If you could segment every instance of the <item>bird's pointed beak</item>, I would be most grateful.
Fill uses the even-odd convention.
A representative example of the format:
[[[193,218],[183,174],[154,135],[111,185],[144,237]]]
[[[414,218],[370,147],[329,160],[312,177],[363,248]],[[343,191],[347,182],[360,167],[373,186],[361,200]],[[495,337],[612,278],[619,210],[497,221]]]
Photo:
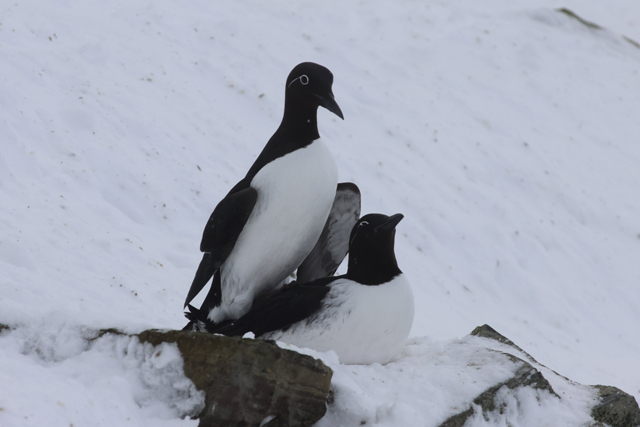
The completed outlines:
[[[334,98],[333,94],[331,92],[326,96],[315,95],[319,100],[320,105],[335,114],[339,117],[344,120],[343,114],[340,108]]]
[[[405,216],[399,213],[389,217],[389,218],[386,222],[376,227],[375,231],[382,230],[386,231],[390,231],[394,229],[397,225],[404,217]]]

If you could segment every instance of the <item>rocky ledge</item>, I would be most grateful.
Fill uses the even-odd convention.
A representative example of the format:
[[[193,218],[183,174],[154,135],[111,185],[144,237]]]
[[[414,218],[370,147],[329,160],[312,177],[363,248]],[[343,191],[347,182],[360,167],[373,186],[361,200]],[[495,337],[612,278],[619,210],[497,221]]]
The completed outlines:
[[[332,375],[332,370],[317,359],[292,351],[280,348],[272,341],[233,338],[190,331],[173,331],[147,330],[137,335],[141,342],[156,345],[163,343],[176,343],[184,360],[184,374],[193,381],[197,389],[205,392],[205,403],[203,411],[197,415],[200,427],[213,426],[311,426],[325,414]]]
[[[177,348],[182,359],[184,375],[194,383],[199,402],[181,415],[199,419],[199,426],[273,426],[398,425],[398,420],[407,425],[420,418],[420,425],[455,427],[474,425],[503,425],[524,419],[533,425],[542,419],[545,425],[552,418],[576,406],[576,400],[580,400],[578,425],[589,427],[640,427],[640,409],[634,397],[615,387],[599,385],[583,386],[560,375],[541,364],[510,340],[485,324],[465,338],[444,343],[422,338],[411,339],[399,359],[386,365],[358,366],[340,365],[335,357],[322,355],[327,364],[313,357],[282,348],[272,341],[232,338],[198,332],[149,330],[136,334],[127,334],[113,329],[90,332],[82,335],[88,351],[107,341],[139,342],[149,347],[148,357],[159,358],[167,347]],[[160,383],[175,389],[174,380],[170,378],[163,382],[149,381],[150,387]],[[13,333],[12,328],[0,324],[0,334]],[[497,369],[502,373],[498,376],[486,374]],[[160,369],[149,375],[167,375]]]
[[[320,361],[309,356],[281,348],[271,341],[232,338],[189,331],[167,331],[147,330],[138,335],[140,341],[157,345],[161,343],[176,343],[183,357],[185,375],[193,381],[197,389],[205,391],[205,409],[198,416],[201,426],[308,426],[313,424],[325,414],[327,398],[329,394],[332,371]]]

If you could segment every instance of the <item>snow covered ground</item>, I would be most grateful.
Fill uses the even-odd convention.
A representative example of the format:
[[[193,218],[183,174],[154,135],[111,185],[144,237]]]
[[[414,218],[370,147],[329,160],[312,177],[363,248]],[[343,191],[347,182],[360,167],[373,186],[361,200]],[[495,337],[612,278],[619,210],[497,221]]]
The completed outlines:
[[[468,336],[459,340],[433,341],[425,337],[410,339],[399,359],[384,366],[377,364],[369,366],[339,365],[335,353],[323,354],[307,351],[311,355],[320,358],[335,371],[332,383],[335,402],[329,406],[328,412],[315,426],[322,427],[372,425],[382,427],[411,426],[438,426],[450,417],[462,413],[471,407],[471,402],[487,389],[510,380],[521,366],[521,362],[513,363],[505,353],[512,354],[524,361],[529,357],[509,346],[490,339]],[[532,362],[548,381],[557,396],[545,390],[525,386],[514,390],[504,387],[497,393],[494,402],[497,408],[503,405],[503,409],[483,414],[482,408],[475,404],[473,415],[464,424],[468,427],[495,426],[513,426],[524,427],[585,426],[593,422],[589,414],[596,401],[594,389],[570,381],[536,362]]]
[[[640,97],[640,48],[624,38],[640,41],[640,7],[636,1],[539,0],[536,4],[515,1],[281,2],[134,1],[106,2],[70,0],[63,2],[24,2],[0,4],[0,290],[0,324],[21,325],[20,330],[0,336],[0,383],[0,425],[130,425],[195,425],[195,421],[183,420],[168,391],[150,395],[144,381],[149,371],[147,350],[137,348],[135,361],[121,352],[131,344],[117,341],[87,348],[81,339],[92,328],[116,327],[130,331],[183,327],[182,303],[198,263],[201,231],[215,204],[246,171],[281,120],[284,80],[294,64],[311,59],[333,70],[335,96],[345,115],[344,122],[320,110],[320,131],[337,160],[341,180],[357,182],[363,194],[363,212],[404,213],[396,244],[399,264],[414,285],[416,318],[408,351],[420,345],[419,371],[426,388],[449,384],[437,362],[437,350],[461,339],[477,325],[488,323],[552,369],[582,384],[612,384],[640,398]],[[604,28],[594,29],[555,9],[565,7]],[[358,367],[358,371],[376,378],[381,367]],[[412,407],[396,405],[394,416],[404,419]],[[390,385],[388,399],[408,384],[402,381]],[[166,357],[167,370],[176,375],[175,359]],[[348,381],[348,374],[338,369],[336,381]]]

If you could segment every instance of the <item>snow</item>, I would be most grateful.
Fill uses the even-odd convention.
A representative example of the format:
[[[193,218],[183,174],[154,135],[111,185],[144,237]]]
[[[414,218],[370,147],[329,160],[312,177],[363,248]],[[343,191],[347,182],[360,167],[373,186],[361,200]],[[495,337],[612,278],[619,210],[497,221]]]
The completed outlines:
[[[321,359],[335,371],[332,381],[335,402],[329,406],[328,413],[315,427],[371,425],[384,427],[403,426],[438,426],[448,418],[470,408],[474,399],[486,390],[510,379],[522,364],[512,362],[506,354],[512,354],[533,364],[535,368],[541,370],[561,399],[546,391],[527,387],[512,390],[503,386],[496,394],[496,408],[504,404],[504,411],[490,412],[484,416],[480,407],[474,404],[475,412],[465,425],[469,427],[514,425],[519,426],[583,426],[590,421],[589,413],[596,400],[594,391],[585,386],[574,383],[534,361],[529,360],[527,355],[496,341],[470,336],[462,339],[435,341],[425,337],[410,339],[399,358],[387,365],[373,364],[368,366],[339,364],[335,352],[321,353],[280,343],[283,348],[295,350]]]
[[[334,72],[334,92],[346,121],[320,110],[319,131],[337,162],[340,181],[356,181],[362,191],[362,212],[403,213],[396,244],[398,263],[413,285],[417,308],[411,339],[400,359],[386,366],[333,366],[335,387],[353,391],[319,424],[363,418],[378,425],[410,424],[415,410],[421,425],[437,425],[490,382],[507,375],[508,365],[497,362],[481,374],[466,369],[465,361],[489,357],[478,340],[465,337],[475,326],[488,323],[555,371],[582,384],[613,384],[640,399],[640,339],[640,272],[639,123],[640,50],[622,36],[640,41],[639,5],[633,0],[610,2],[540,0],[533,5],[515,1],[401,2],[238,2],[221,4],[203,1],[105,2],[71,0],[63,2],[20,2],[0,5],[0,141],[0,323],[20,326],[0,336],[0,377],[11,387],[0,393],[0,425],[149,425],[195,425],[195,421],[177,418],[197,404],[178,368],[180,357],[167,348],[168,381],[179,384],[180,398],[164,383],[155,388],[144,384],[151,354],[123,338],[102,339],[89,345],[83,339],[91,329],[113,327],[135,332],[148,328],[182,328],[182,303],[198,263],[201,232],[217,201],[243,176],[281,119],[284,81],[294,64],[310,60],[323,64]],[[543,424],[559,416],[568,425],[579,425],[592,396],[566,385],[572,410],[545,398],[542,407],[527,406],[528,396],[503,396],[520,401],[528,417],[504,413],[502,419],[474,419],[474,425]],[[594,30],[555,9],[565,7],[605,29]],[[457,374],[470,376],[464,387],[456,381]]]
[[[176,345],[164,343],[156,347],[149,344],[141,344],[136,337],[126,336],[106,335],[94,341],[86,341],[95,337],[85,330],[58,321],[56,334],[43,333],[43,329],[54,330],[41,325],[18,329],[2,339],[0,379],[6,386],[0,400],[3,409],[0,418],[3,426],[51,426],[118,425],[147,426],[150,419],[157,426],[198,425],[196,420],[180,420],[179,417],[198,414],[204,406],[204,396],[184,374],[182,357]]]

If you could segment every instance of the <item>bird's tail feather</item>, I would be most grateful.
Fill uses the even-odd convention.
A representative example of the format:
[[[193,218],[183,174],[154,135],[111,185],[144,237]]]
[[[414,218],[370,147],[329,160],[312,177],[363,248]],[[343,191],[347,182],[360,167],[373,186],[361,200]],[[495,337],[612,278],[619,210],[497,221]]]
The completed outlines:
[[[218,323],[211,321],[207,315],[209,310],[197,309],[193,305],[188,305],[189,311],[184,313],[189,322],[182,330],[187,330],[205,332],[230,336],[242,336],[250,330],[241,324],[235,324],[236,320],[228,319]]]
[[[204,253],[203,257],[196,272],[194,279],[190,288],[184,304],[184,309],[192,301],[213,276],[218,267],[209,253]]]
[[[206,315],[203,315],[202,311],[197,309],[193,305],[188,304],[189,311],[184,312],[185,317],[190,321],[183,329],[189,331],[197,331],[206,332],[206,322],[207,320]]]

